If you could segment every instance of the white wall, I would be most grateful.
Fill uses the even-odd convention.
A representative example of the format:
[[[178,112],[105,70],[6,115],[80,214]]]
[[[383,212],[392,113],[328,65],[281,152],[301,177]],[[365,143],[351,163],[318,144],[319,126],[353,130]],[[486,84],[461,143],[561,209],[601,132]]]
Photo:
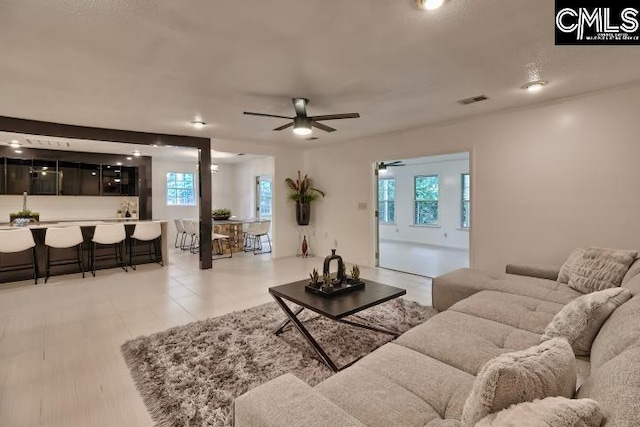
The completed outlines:
[[[77,220],[84,219],[109,219],[116,218],[119,205],[125,198],[124,197],[106,196],[99,197],[89,196],[41,196],[29,195],[27,206],[29,210],[39,212],[41,221]],[[0,222],[8,222],[10,213],[16,212],[22,210],[23,204],[23,196],[19,195],[4,195],[0,197]],[[131,201],[135,200],[137,203],[137,197],[126,197]]]
[[[395,218],[395,224],[379,224],[380,239],[461,248],[469,248],[469,231],[460,229],[461,211],[461,175],[469,171],[469,160],[458,160],[454,161],[440,161],[402,167],[389,167],[386,174],[380,174],[380,178],[395,177],[396,185]],[[439,226],[414,226],[414,177],[419,175],[439,175]]]
[[[255,180],[257,176],[270,176],[273,178],[275,171],[274,157],[265,157],[235,164],[235,186],[234,188],[235,202],[233,210],[235,215],[242,218],[256,218],[256,185]],[[274,198],[282,196],[281,192],[274,188]]]
[[[350,261],[370,265],[374,263],[373,253],[375,224],[371,207],[373,196],[373,162],[393,158],[406,158],[465,151],[471,151],[472,201],[471,266],[495,272],[504,271],[505,263],[514,262],[560,265],[573,247],[597,245],[610,247],[640,249],[640,200],[638,196],[640,145],[638,138],[640,131],[640,85],[631,85],[624,88],[516,111],[480,116],[455,123],[421,128],[310,150],[305,153],[306,168],[328,194],[323,202],[316,204],[316,224],[320,232],[316,244],[325,254],[336,240],[340,241],[339,251]],[[359,210],[357,202],[367,202],[367,209]]]
[[[166,172],[192,173],[196,174],[196,190],[198,186],[196,162],[179,162],[161,159],[154,157],[152,159],[152,207],[153,219],[161,219],[169,221],[169,235],[174,240],[176,231],[174,223],[174,219],[181,218],[199,218],[198,204],[198,200],[196,197],[196,206],[167,206],[166,199]],[[169,242],[173,245],[173,240]]]
[[[236,197],[235,190],[236,173],[234,164],[230,164],[216,163],[214,158],[214,163],[218,164],[219,168],[219,173],[212,173],[212,209],[228,208],[232,210],[235,216],[234,206]]]

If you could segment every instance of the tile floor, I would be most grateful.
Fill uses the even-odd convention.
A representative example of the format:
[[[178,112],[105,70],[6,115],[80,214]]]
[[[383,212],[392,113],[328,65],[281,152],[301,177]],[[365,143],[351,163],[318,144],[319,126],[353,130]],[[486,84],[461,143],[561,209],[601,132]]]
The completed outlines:
[[[89,276],[84,280],[78,275],[52,277],[48,283],[36,286],[28,282],[0,285],[0,426],[14,427],[27,426],[153,426],[152,422],[130,376],[120,352],[120,345],[129,339],[193,321],[219,315],[271,301],[266,288],[306,277],[311,268],[321,267],[322,258],[289,258],[273,260],[267,255],[240,254],[232,259],[215,261],[213,270],[198,271],[197,256],[174,250],[169,266],[145,265],[127,273],[117,269],[99,271],[96,278]],[[428,279],[380,269],[363,268],[362,277],[406,288],[408,298],[429,306],[431,300],[431,285]]]
[[[469,267],[469,251],[464,249],[449,248],[440,246],[385,240],[380,240],[380,266],[388,269],[415,274],[431,278],[453,271],[457,269]]]

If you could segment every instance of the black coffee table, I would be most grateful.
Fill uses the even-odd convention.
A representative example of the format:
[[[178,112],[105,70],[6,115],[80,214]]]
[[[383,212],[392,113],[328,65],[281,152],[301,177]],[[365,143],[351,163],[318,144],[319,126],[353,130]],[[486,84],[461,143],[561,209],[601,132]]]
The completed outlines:
[[[305,308],[335,321],[354,326],[383,333],[397,337],[398,333],[390,331],[372,325],[357,323],[343,318],[406,294],[406,290],[367,280],[364,288],[353,292],[328,298],[308,292],[304,289],[308,279],[283,285],[269,288],[269,292],[287,316],[289,318],[275,330],[275,334],[280,335],[289,323],[293,323],[327,366],[335,372],[345,368],[355,362],[353,362],[339,369],[297,317]],[[288,307],[285,300],[301,306],[294,312]]]

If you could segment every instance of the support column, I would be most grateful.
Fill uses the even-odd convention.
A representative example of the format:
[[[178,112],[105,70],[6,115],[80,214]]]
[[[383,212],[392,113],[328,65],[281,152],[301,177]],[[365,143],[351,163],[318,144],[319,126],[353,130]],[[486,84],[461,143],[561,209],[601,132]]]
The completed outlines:
[[[212,217],[211,213],[212,209],[212,190],[211,167],[211,145],[210,140],[206,148],[199,148],[199,174],[200,180],[199,192],[200,240],[200,248],[199,252],[200,264],[200,269],[208,269],[212,268]]]

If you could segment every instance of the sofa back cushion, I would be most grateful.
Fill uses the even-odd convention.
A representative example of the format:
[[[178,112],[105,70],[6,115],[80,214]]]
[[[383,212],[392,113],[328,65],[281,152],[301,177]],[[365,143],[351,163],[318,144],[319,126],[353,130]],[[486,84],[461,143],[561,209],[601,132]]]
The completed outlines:
[[[582,385],[577,394],[577,398],[589,398],[597,401],[605,412],[607,420],[606,426],[618,426],[625,427],[640,426],[640,346],[637,345],[630,347],[598,368],[592,371],[590,378]]]
[[[622,283],[623,286],[632,279],[640,274],[640,258],[636,258],[623,278]]]
[[[592,373],[603,365],[629,348],[640,343],[640,295],[637,295],[616,309],[601,327],[599,332],[593,342],[591,350],[591,367]]]
[[[583,257],[575,263],[571,271],[568,286],[584,294],[620,286],[625,275],[628,271],[630,266],[635,259],[638,251],[622,250],[618,250],[603,248],[589,248],[584,253]]]

